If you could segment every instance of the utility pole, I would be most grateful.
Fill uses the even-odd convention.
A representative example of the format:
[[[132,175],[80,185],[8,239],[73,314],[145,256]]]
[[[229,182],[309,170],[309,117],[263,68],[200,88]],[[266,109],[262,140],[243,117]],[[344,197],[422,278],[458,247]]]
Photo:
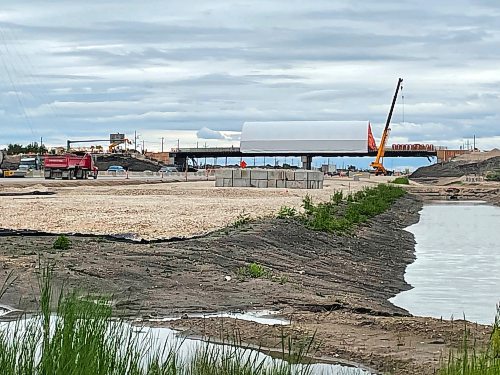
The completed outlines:
[[[180,150],[180,139],[178,139],[177,142],[177,150]]]
[[[137,141],[138,137],[137,135],[137,131],[134,131],[134,148],[136,152],[137,150]]]
[[[474,133],[473,140],[473,151],[477,150],[476,149],[476,137]]]
[[[142,143],[142,154],[145,154],[145,141],[143,138]]]
[[[161,153],[165,152],[164,151],[164,137],[162,137],[161,140]]]

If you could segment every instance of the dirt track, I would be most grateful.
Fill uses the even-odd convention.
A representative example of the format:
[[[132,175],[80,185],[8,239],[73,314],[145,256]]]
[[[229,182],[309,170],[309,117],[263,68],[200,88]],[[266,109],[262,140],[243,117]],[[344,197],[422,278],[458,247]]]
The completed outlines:
[[[406,266],[414,259],[414,236],[401,229],[417,221],[421,200],[409,195],[397,202],[389,212],[380,215],[348,237],[310,231],[297,222],[266,219],[235,229],[223,230],[202,238],[176,242],[148,244],[134,244],[90,238],[72,238],[73,247],[66,251],[50,251],[54,237],[0,237],[0,261],[5,275],[12,270],[18,278],[1,302],[23,308],[32,308],[37,298],[36,278],[39,257],[56,265],[56,283],[97,293],[113,294],[116,307],[122,315],[153,317],[190,312],[209,312],[254,309],[283,309],[287,313],[293,313],[295,324],[290,329],[293,334],[311,335],[316,329],[323,345],[320,353],[331,358],[338,356],[361,362],[381,370],[393,369],[395,374],[428,374],[448,347],[460,341],[460,328],[434,319],[408,318],[406,312],[390,304],[387,299],[408,287],[403,277]],[[240,332],[244,340],[256,344],[273,344],[272,328],[243,323]],[[260,263],[270,271],[270,277],[250,279],[239,276],[238,268],[252,262]],[[198,334],[203,326],[207,334],[219,336],[219,323],[208,324],[189,319],[178,323]],[[486,328],[479,327],[483,339]],[[227,282],[225,276],[232,276]]]

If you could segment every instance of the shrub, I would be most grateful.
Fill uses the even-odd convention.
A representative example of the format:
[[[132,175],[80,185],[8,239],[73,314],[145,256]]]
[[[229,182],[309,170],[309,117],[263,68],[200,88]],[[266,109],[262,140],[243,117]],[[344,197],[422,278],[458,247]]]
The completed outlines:
[[[488,172],[485,178],[488,181],[495,181],[499,182],[500,180],[500,170],[498,170],[494,171]]]
[[[255,278],[259,278],[268,277],[270,273],[265,267],[259,264],[255,263],[251,263],[244,267],[239,268],[237,273],[245,277]]]
[[[238,228],[244,225],[249,223],[251,220],[250,214],[243,212],[244,213],[240,213],[235,221],[232,226],[235,228]]]
[[[277,217],[281,219],[292,218],[297,216],[297,210],[293,207],[282,206],[278,212],[277,215]]]
[[[347,196],[347,200],[343,204],[339,194],[333,196],[329,202],[319,204],[315,205],[309,197],[304,198],[303,206],[305,210],[303,217],[305,224],[310,228],[315,230],[331,232],[343,232],[347,231],[357,224],[365,222],[371,218],[387,210],[395,200],[403,196],[405,192],[402,188],[381,184],[374,188],[368,188]]]
[[[53,249],[60,250],[65,250],[69,249],[71,245],[71,241],[70,240],[67,236],[63,235],[61,235],[54,241],[53,245]]]
[[[343,191],[341,189],[340,191],[333,192],[335,193],[331,196],[331,200],[334,204],[338,205],[342,202],[344,197],[343,195]]]
[[[401,176],[403,177],[398,177],[391,181],[389,182],[393,184],[409,185],[409,180],[407,176]]]

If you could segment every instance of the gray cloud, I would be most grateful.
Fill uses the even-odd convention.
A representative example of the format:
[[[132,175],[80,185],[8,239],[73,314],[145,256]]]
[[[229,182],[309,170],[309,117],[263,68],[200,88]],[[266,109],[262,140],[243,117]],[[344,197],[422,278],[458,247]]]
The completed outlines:
[[[196,134],[199,139],[225,139],[225,137],[221,132],[212,130],[206,127],[204,127],[199,130],[198,130]]]
[[[1,144],[36,140],[41,136],[54,142],[67,138],[104,136],[109,132],[143,130],[153,134],[205,128],[214,132],[239,131],[243,122],[263,120],[340,120],[369,119],[377,137],[381,132],[397,78],[404,77],[404,124],[402,98],[397,102],[391,139],[398,141],[429,141],[445,144],[475,135],[494,144],[500,135],[498,110],[500,102],[499,68],[500,6],[496,1],[448,0],[437,2],[421,2],[385,0],[369,3],[355,3],[345,0],[291,1],[286,4],[262,0],[167,2],[157,0],[145,1],[87,0],[84,7],[77,2],[38,0],[25,0],[0,9],[0,70],[4,79],[0,81]]]

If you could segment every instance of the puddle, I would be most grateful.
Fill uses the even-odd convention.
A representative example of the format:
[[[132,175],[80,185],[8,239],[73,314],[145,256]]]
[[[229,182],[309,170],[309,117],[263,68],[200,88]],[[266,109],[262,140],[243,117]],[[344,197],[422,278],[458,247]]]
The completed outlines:
[[[254,322],[265,325],[289,325],[291,320],[281,317],[272,317],[280,314],[280,311],[262,310],[263,311],[242,312],[238,312],[202,314],[187,314],[181,317],[167,317],[163,318],[147,319],[147,321],[152,322],[165,322],[172,321],[189,318],[229,318],[234,319]]]
[[[21,313],[22,311],[11,307],[6,305],[0,304],[0,319],[2,318],[6,318],[11,315],[15,313]]]
[[[412,315],[449,319],[463,319],[464,313],[467,320],[485,324],[493,323],[497,304],[500,299],[500,229],[500,208],[478,202],[449,203],[445,204],[433,204],[425,205],[418,223],[406,229],[415,235],[416,243],[416,261],[407,267],[405,279],[414,288],[398,295],[390,300],[394,304],[408,310]]]
[[[239,355],[244,359],[249,359],[252,361],[262,362],[270,365],[274,363],[279,364],[284,361],[274,358],[255,349],[247,349],[227,344],[211,343],[199,339],[185,338],[177,331],[167,328],[145,327],[139,327],[125,323],[124,325],[125,329],[132,328],[134,334],[143,336],[143,342],[151,346],[150,353],[156,351],[164,354],[160,355],[165,359],[168,355],[171,348],[178,354],[181,361],[187,361],[193,358],[197,350],[217,350],[226,354]],[[371,373],[361,369],[337,364],[317,363],[309,365],[310,375],[370,375]],[[17,325],[18,329],[16,334],[21,334],[26,327],[36,321],[33,319],[27,319],[17,322],[0,322],[0,331],[7,330],[11,330]],[[297,374],[303,374],[306,367],[304,364],[292,364],[292,375]],[[50,324],[54,325],[55,319]]]

